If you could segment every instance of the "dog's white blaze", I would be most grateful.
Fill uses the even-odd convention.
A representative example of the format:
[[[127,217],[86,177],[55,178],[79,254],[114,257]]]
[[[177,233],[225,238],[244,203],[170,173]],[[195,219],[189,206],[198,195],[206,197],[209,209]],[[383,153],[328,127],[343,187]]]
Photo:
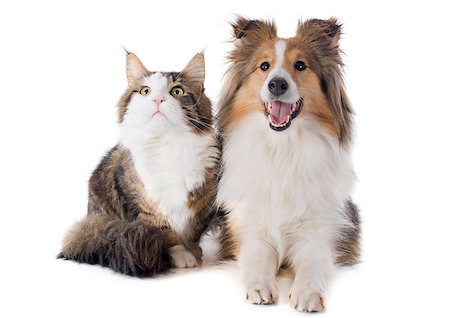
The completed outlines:
[[[295,119],[288,129],[282,132],[272,131],[267,124],[267,120],[263,114],[255,113],[240,122],[231,132],[225,141],[223,149],[223,174],[219,184],[218,201],[231,211],[229,215],[231,223],[239,234],[241,244],[239,263],[242,269],[250,301],[259,303],[264,294],[272,293],[275,297],[277,293],[275,277],[278,267],[285,261],[292,265],[301,280],[295,283],[291,291],[296,298],[306,301],[316,293],[323,293],[328,279],[333,269],[334,243],[341,227],[347,222],[342,213],[343,205],[348,198],[352,188],[354,177],[348,151],[340,146],[337,137],[331,134],[312,118],[304,116]]]
[[[286,46],[285,39],[279,39],[275,45],[276,57],[275,64],[270,68],[271,70],[268,75],[261,89],[260,94],[261,98],[263,102],[268,102],[273,99],[268,88],[268,84],[273,78],[278,77],[284,78],[288,84],[288,90],[280,99],[285,102],[290,103],[295,103],[299,98],[297,87],[290,74],[283,67]]]
[[[284,56],[285,52],[286,44],[284,39],[279,39],[277,43],[275,48],[276,50],[276,61],[273,72],[277,73],[280,72],[282,64],[283,64],[284,60]]]

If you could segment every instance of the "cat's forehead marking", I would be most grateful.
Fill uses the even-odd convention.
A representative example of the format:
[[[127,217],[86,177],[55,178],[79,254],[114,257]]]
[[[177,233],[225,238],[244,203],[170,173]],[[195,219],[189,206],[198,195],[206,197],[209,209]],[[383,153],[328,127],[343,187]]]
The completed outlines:
[[[160,75],[166,77],[167,80],[169,84],[172,83],[179,82],[181,79],[181,73],[179,72],[152,72],[146,77],[149,77],[156,74],[162,74]]]
[[[167,91],[167,87],[168,83],[167,78],[163,73],[159,72],[155,72],[144,78],[144,85],[151,87],[152,91],[156,92],[159,91]]]
[[[178,72],[168,72],[164,74],[166,75],[166,77],[171,79],[172,82],[176,82],[180,77],[180,73]]]

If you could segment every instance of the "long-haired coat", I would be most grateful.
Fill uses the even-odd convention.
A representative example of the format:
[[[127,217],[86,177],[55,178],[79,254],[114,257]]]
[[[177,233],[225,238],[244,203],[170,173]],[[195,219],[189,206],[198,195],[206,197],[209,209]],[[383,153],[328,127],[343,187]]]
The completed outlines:
[[[218,192],[218,201],[226,211],[226,228],[223,236],[222,257],[236,257],[242,269],[248,301],[257,304],[273,303],[277,298],[276,274],[282,266],[290,268],[295,274],[289,297],[291,306],[300,311],[321,311],[324,307],[324,294],[335,264],[355,264],[359,257],[359,218],[357,209],[350,198],[355,177],[350,158],[352,131],[352,112],[342,79],[342,62],[339,44],[341,25],[334,18],[327,20],[312,19],[298,24],[296,35],[288,39],[278,38],[275,23],[238,17],[233,24],[234,46],[228,57],[230,64],[219,104],[218,123],[222,144],[222,172]]]

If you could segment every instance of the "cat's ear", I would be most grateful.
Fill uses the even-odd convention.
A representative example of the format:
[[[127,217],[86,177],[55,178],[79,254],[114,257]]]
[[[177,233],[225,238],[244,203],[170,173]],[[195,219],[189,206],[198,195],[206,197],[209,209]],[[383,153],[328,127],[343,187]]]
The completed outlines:
[[[182,76],[186,78],[194,84],[203,87],[205,78],[205,61],[203,53],[198,53],[192,58],[183,70],[182,69],[181,76]]]
[[[148,75],[150,73],[149,72],[145,67],[140,60],[134,53],[128,52],[127,51],[126,64],[126,72],[129,85],[136,84],[144,77]]]

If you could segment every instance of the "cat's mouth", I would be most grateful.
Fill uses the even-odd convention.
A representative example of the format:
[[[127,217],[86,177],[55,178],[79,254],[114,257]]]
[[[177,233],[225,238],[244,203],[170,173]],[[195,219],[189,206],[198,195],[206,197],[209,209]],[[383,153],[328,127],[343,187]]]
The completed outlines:
[[[156,117],[160,117],[162,116],[167,119],[166,115],[159,110],[158,110],[154,112],[151,117],[154,118],[156,115]]]
[[[277,100],[271,101],[264,104],[265,108],[265,112],[267,116],[269,123],[270,128],[277,131],[282,131],[286,129],[290,126],[291,122],[301,111],[303,104],[303,98],[300,98],[297,102],[293,103],[288,103]]]

